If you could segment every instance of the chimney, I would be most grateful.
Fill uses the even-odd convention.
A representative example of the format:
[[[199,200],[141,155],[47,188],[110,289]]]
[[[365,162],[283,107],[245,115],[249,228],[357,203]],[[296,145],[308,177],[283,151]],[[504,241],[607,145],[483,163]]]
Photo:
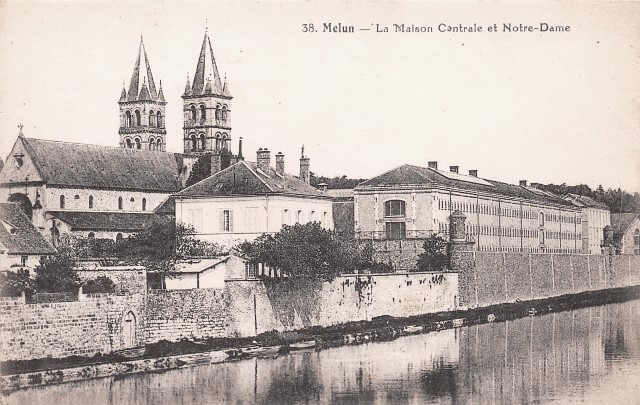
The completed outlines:
[[[266,148],[260,148],[257,152],[257,167],[263,172],[268,175],[269,174],[270,164],[270,151]]]
[[[303,145],[300,161],[300,170],[299,179],[304,182],[308,184],[310,184],[310,159],[304,155],[304,147]]]
[[[428,167],[432,169],[437,170],[438,168],[438,162],[436,161],[429,161],[428,163]]]
[[[242,149],[243,138],[241,137],[239,137],[238,150],[238,155],[239,160],[243,160]]]
[[[478,170],[469,170],[469,176],[474,177],[478,177]]]
[[[285,166],[284,157],[285,155],[280,152],[279,152],[275,155],[276,159],[276,172],[282,176],[284,176]]]
[[[459,166],[450,166],[450,172],[453,173],[458,173]]]
[[[523,187],[527,187],[527,180],[520,180],[519,183],[519,185]]]

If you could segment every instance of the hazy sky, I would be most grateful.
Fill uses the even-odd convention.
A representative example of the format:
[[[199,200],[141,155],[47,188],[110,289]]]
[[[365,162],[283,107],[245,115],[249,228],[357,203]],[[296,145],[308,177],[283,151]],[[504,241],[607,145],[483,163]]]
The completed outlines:
[[[161,80],[168,103],[166,113],[168,151],[182,151],[182,94],[188,72],[192,78],[207,22],[217,62],[234,96],[231,115],[234,152],[240,135],[244,138],[244,155],[254,161],[256,148],[263,147],[286,154],[286,169],[296,175],[301,144],[305,144],[313,172],[330,176],[371,177],[405,163],[424,165],[435,159],[443,169],[458,164],[462,173],[477,168],[480,176],[515,183],[522,178],[533,182],[602,185],[640,191],[640,3],[586,3],[368,2],[82,2],[0,2],[0,155],[7,156],[21,122],[28,137],[117,146],[118,142],[118,101],[124,80],[128,86],[142,33],[156,84]],[[503,23],[539,26],[541,22],[572,27],[568,33],[502,32]],[[434,33],[380,33],[357,30],[377,24],[393,29],[392,23],[433,27]],[[355,34],[302,33],[302,23],[313,23],[320,31],[324,22],[356,26]],[[481,33],[438,33],[438,24],[484,26]],[[500,32],[487,32],[487,25],[497,25]]]

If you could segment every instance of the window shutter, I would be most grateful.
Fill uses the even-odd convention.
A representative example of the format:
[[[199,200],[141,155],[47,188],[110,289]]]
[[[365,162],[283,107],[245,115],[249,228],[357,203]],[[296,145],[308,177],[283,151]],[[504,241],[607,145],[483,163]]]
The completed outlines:
[[[229,232],[233,232],[233,210],[229,210]]]
[[[225,211],[221,210],[219,212],[219,228],[220,232],[223,232],[224,230],[224,212]]]

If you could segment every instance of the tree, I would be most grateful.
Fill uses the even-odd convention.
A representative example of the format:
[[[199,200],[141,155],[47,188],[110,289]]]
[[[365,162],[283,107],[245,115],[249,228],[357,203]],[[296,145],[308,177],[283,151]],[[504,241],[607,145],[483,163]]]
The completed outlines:
[[[352,189],[356,187],[359,183],[366,181],[366,179],[352,179],[347,177],[346,175],[338,176],[331,178],[323,176],[319,176],[312,172],[310,174],[310,182],[312,186],[316,187],[320,184],[325,183],[329,189]]]
[[[74,268],[76,262],[77,256],[74,249],[74,240],[70,238],[62,238],[57,246],[58,254],[43,257],[40,261],[40,263],[34,270],[36,274],[35,281],[35,288],[37,292],[76,292],[81,284],[80,278]]]
[[[116,256],[133,264],[143,265],[149,270],[169,275],[175,271],[175,264],[177,260],[187,257],[213,257],[222,253],[222,249],[218,245],[197,239],[194,228],[180,223],[176,225],[174,220],[163,218],[154,222],[147,228],[123,240],[116,248]]]
[[[305,224],[285,225],[277,234],[263,234],[252,242],[246,242],[240,245],[240,250],[249,257],[252,263],[262,263],[279,271],[280,275],[286,278],[331,281],[339,274],[370,268],[387,268],[374,262],[372,258],[372,251],[352,240],[338,238],[334,232],[323,228],[317,221]]]
[[[446,245],[446,241],[441,237],[434,234],[429,237],[423,244],[423,248],[425,251],[418,256],[417,267],[417,271],[440,271],[446,268],[447,264]]]

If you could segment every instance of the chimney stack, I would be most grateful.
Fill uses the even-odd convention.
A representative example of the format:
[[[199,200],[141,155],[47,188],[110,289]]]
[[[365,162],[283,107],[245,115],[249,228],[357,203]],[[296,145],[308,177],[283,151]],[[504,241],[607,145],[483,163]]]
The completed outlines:
[[[268,175],[269,175],[270,163],[270,151],[266,148],[260,148],[257,152],[257,167],[263,172]]]
[[[432,169],[437,170],[438,168],[438,162],[436,161],[429,161],[428,163],[428,167]]]
[[[527,180],[520,180],[519,183],[519,185],[523,187],[527,187]]]
[[[459,166],[450,166],[450,172],[453,173],[458,173]]]
[[[300,161],[300,170],[299,179],[304,182],[308,184],[310,184],[310,159],[304,155],[304,146],[303,144],[302,149]]]
[[[474,177],[478,177],[478,170],[469,170],[469,176]]]
[[[275,155],[276,159],[276,172],[282,176],[284,176],[285,169],[285,165],[284,158],[285,155],[280,152],[279,152]]]
[[[243,138],[241,137],[239,137],[238,150],[238,155],[239,160],[243,160],[242,150]]]

